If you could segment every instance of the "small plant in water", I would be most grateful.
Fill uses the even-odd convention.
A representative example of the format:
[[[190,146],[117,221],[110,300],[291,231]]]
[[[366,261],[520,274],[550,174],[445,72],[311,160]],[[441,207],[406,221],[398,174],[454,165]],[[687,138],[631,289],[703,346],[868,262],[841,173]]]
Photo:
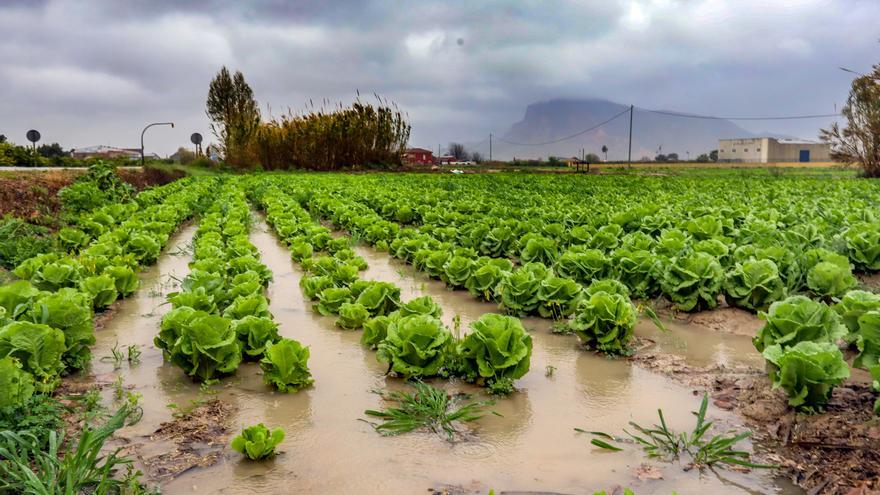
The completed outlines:
[[[142,353],[140,346],[136,345],[128,345],[127,348],[127,358],[129,365],[136,365],[140,363],[140,357]]]
[[[124,394],[124,379],[120,374],[116,379],[114,383],[114,399],[118,401],[122,399]]]
[[[718,466],[724,467],[732,465],[754,468],[773,468],[777,466],[757,464],[750,462],[750,453],[735,449],[735,445],[752,434],[748,431],[736,434],[732,432],[707,437],[707,433],[713,423],[705,420],[708,404],[708,394],[704,394],[699,411],[693,412],[697,420],[693,430],[689,432],[675,433],[667,425],[661,408],[657,410],[661,424],[646,428],[634,422],[628,423],[636,430],[637,434],[624,430],[629,440],[618,438],[603,432],[587,431],[575,427],[577,432],[593,434],[595,438],[590,441],[594,446],[611,451],[619,451],[623,449],[608,442],[639,444],[649,457],[662,459],[668,461],[678,460],[686,453],[691,459],[684,470]]]
[[[547,365],[545,369],[545,376],[549,378],[553,376],[557,368],[555,366],[551,365]]]
[[[383,436],[392,436],[410,432],[420,429],[427,429],[439,435],[444,434],[450,443],[459,432],[455,424],[473,421],[484,417],[484,408],[494,404],[492,400],[473,402],[467,402],[471,397],[466,394],[458,394],[451,396],[444,390],[433,387],[423,382],[418,381],[413,383],[415,392],[396,391],[392,392],[374,391],[386,401],[398,403],[396,407],[387,407],[384,411],[366,410],[365,415],[381,419],[381,423],[374,423],[364,420]]]
[[[111,349],[111,354],[107,356],[103,356],[99,361],[104,362],[112,363],[114,367],[114,370],[121,368],[122,363],[125,359],[125,355],[119,348],[118,341]]]

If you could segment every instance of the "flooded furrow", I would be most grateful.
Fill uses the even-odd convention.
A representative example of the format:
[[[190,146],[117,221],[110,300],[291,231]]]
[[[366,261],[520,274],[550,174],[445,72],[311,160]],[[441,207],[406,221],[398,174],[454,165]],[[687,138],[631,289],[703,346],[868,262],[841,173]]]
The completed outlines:
[[[650,424],[656,421],[656,408],[662,408],[673,428],[692,428],[692,414],[700,401],[691,391],[659,375],[638,368],[625,361],[608,359],[579,349],[576,337],[551,334],[546,319],[525,319],[535,338],[531,372],[517,382],[520,390],[491,408],[502,416],[489,415],[474,424],[474,440],[452,444],[431,433],[419,433],[383,438],[361,419],[365,410],[382,406],[374,388],[404,388],[400,380],[385,378],[385,366],[377,361],[375,353],[359,345],[360,333],[335,327],[334,318],[315,314],[297,286],[303,273],[290,259],[288,251],[259,219],[250,238],[275,276],[267,291],[282,336],[294,338],[310,347],[314,386],[293,394],[279,394],[264,384],[257,365],[243,364],[236,375],[220,382],[218,397],[234,406],[233,429],[260,423],[286,430],[281,456],[264,463],[249,462],[230,451],[214,466],[193,469],[162,485],[163,493],[311,493],[412,494],[448,485],[462,487],[461,493],[486,494],[490,490],[532,490],[587,495],[619,484],[632,487],[638,493],[787,493],[765,473],[723,473],[730,480],[684,472],[679,465],[656,463],[664,479],[639,481],[632,472],[648,459],[633,447],[614,454],[590,446],[589,437],[572,431],[574,427],[618,433],[631,420]],[[179,278],[186,274],[188,257],[163,256],[158,265],[144,275],[144,288],[119,308],[119,314],[97,336],[95,372],[111,374],[112,365],[98,361],[115,343],[144,345],[140,364],[115,371],[144,396],[145,419],[120,433],[135,443],[171,417],[167,403],[187,404],[200,390],[178,369],[162,362],[161,352],[151,344],[165,310],[162,282],[171,274]],[[451,326],[454,315],[460,315],[463,327],[495,307],[476,301],[465,292],[453,292],[379,252],[359,246],[358,251],[371,266],[362,277],[393,282],[402,288],[404,300],[428,293],[444,308],[444,321]],[[463,383],[438,380],[435,385],[474,393],[476,398],[485,398],[483,391]],[[172,240],[170,251],[187,242],[196,228],[191,227]],[[728,414],[713,410],[711,417],[732,423]]]

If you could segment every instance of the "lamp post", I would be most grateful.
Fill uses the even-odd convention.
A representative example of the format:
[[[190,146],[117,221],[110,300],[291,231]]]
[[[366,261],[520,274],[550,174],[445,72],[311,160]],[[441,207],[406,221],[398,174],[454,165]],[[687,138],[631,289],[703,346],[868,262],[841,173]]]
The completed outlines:
[[[153,126],[162,125],[169,125],[174,129],[174,122],[159,122],[157,123],[152,123],[148,125],[142,130],[141,137],[141,149],[140,147],[141,155],[141,162],[142,168],[145,164],[144,151],[144,135],[147,129]]]

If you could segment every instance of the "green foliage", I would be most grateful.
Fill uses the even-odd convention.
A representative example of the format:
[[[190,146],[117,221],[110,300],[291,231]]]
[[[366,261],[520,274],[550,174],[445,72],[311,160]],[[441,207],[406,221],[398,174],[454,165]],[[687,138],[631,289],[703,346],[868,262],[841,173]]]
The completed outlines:
[[[880,295],[865,291],[859,290],[854,290],[846,293],[837,304],[832,307],[841,317],[843,322],[846,326],[852,335],[859,330],[859,318],[868,311],[880,311]]]
[[[762,351],[773,345],[777,345],[788,348],[805,341],[829,343],[833,343],[847,334],[846,328],[841,321],[840,316],[823,303],[798,295],[771,304],[768,311],[758,315],[767,322],[759,331],[753,342],[758,351]]]
[[[587,345],[603,353],[610,354],[625,354],[629,352],[629,345],[638,316],[638,312],[627,295],[606,292],[601,290],[595,291],[590,290],[590,294],[579,304],[574,317],[569,324],[572,331]]]
[[[874,310],[865,313],[859,317],[858,323],[859,327],[856,333],[856,343],[859,353],[853,363],[853,367],[862,367],[869,369],[880,363],[880,310]]]
[[[343,303],[339,308],[339,319],[337,319],[336,324],[338,326],[345,329],[354,329],[361,328],[366,321],[370,319],[370,314],[366,307],[358,303]]]
[[[247,296],[240,296],[234,299],[226,308],[223,312],[223,317],[234,320],[241,319],[250,316],[262,317],[267,318],[271,318],[271,314],[268,309],[269,303],[268,299],[261,294],[252,294]]]
[[[844,235],[847,251],[850,257],[858,268],[868,271],[876,271],[880,270],[880,222],[858,224],[850,227]]]
[[[581,286],[573,280],[560,277],[548,277],[541,281],[539,288],[538,295],[539,302],[538,311],[539,315],[545,318],[551,318],[558,320],[566,317],[572,314],[581,298],[582,292]]]
[[[115,279],[109,275],[99,275],[84,278],[80,283],[80,289],[90,296],[93,305],[95,309],[105,308],[114,302],[117,298],[118,294]]]
[[[9,403],[0,406],[0,431],[8,430],[33,436],[36,441],[35,446],[38,450],[46,450],[51,433],[61,430],[65,425],[63,417],[65,409],[57,399],[48,395],[36,394],[22,400]],[[0,361],[0,382],[8,385],[6,362],[13,358],[6,358]],[[0,391],[0,397],[4,392]],[[4,401],[0,400],[0,404]]]
[[[10,408],[21,404],[30,399],[34,391],[34,381],[32,376],[27,372],[22,370],[20,362],[16,358],[8,356],[0,359],[0,409]]]
[[[429,315],[411,315],[391,321],[387,329],[387,335],[378,345],[378,360],[389,364],[389,369],[406,378],[437,376],[447,364],[452,350],[452,336],[439,319]]]
[[[783,299],[786,292],[784,283],[779,274],[776,264],[771,260],[767,259],[757,260],[752,259],[741,263],[736,263],[735,267],[727,273],[724,283],[724,290],[728,301],[733,305],[754,310],[766,309],[770,303]]]
[[[737,468],[741,467],[754,468],[772,468],[777,466],[755,464],[750,461],[750,455],[747,451],[736,449],[736,445],[750,436],[750,432],[735,433],[731,431],[709,437],[708,433],[712,428],[713,422],[706,420],[708,405],[708,394],[704,394],[699,411],[693,412],[697,422],[691,432],[676,432],[668,427],[662,410],[658,409],[660,424],[649,427],[644,427],[634,422],[629,423],[638,433],[624,432],[633,442],[642,447],[649,457],[668,461],[679,460],[686,455],[691,461],[686,465],[685,471],[695,467],[700,470],[717,467]],[[603,432],[589,432],[575,427],[577,432],[593,434],[591,444],[602,449],[613,451],[623,450],[608,441],[620,442],[620,439]]]
[[[356,302],[364,306],[369,311],[372,316],[386,315],[396,310],[400,304],[400,289],[391,283],[385,282],[372,282],[370,286],[363,290],[357,298]]]
[[[155,339],[156,346],[162,349],[167,359],[184,370],[190,377],[203,381],[213,380],[223,375],[235,372],[242,359],[241,345],[229,319],[186,307],[182,307],[171,311],[163,317],[159,335]]]
[[[131,267],[124,265],[112,265],[104,268],[103,274],[111,277],[114,281],[116,290],[121,297],[127,297],[136,291],[139,285],[139,280],[135,272]]]
[[[361,344],[375,350],[378,346],[386,337],[388,328],[392,321],[397,321],[400,317],[400,312],[394,312],[389,315],[378,316],[365,321],[363,325],[363,331],[361,337]]]
[[[53,245],[47,228],[29,223],[21,219],[6,215],[0,221],[0,267],[11,269],[17,266],[24,261],[37,255],[53,251]]]
[[[95,341],[92,318],[92,304],[89,295],[71,288],[65,288],[53,293],[42,293],[35,300],[27,315],[30,320],[62,331],[64,335],[65,348],[62,358],[68,370],[77,370],[84,369],[89,363],[91,356],[89,348]]]
[[[233,320],[231,324],[232,329],[236,334],[241,344],[244,359],[257,359],[264,355],[265,349],[270,345],[280,339],[278,332],[278,324],[273,321],[270,317],[262,316],[247,315],[239,319]]]
[[[127,407],[123,407],[100,427],[86,427],[76,441],[72,438],[65,441],[62,434],[50,431],[47,448],[43,449],[41,440],[29,432],[0,431],[0,457],[7,460],[0,464],[0,492],[45,495],[91,493],[111,494],[144,493],[144,489],[138,480],[140,473],[132,470],[132,460],[119,454],[120,448],[106,453],[105,444],[115,431],[123,427],[131,412]],[[117,476],[121,467],[127,467],[129,471],[123,476]]]
[[[308,366],[308,361],[310,354],[309,348],[301,345],[297,340],[283,338],[268,345],[263,358],[260,362],[260,366],[263,372],[263,379],[266,384],[271,385],[282,392],[295,392],[303,388],[310,386],[313,382]]]
[[[442,315],[442,308],[435,302],[431,296],[421,296],[410,300],[400,306],[398,311],[401,316],[420,315],[430,315],[436,318],[440,318]]]
[[[263,460],[277,455],[275,449],[284,439],[285,435],[283,430],[279,428],[270,431],[266,426],[261,423],[254,426],[245,428],[242,433],[234,438],[231,443],[231,447],[236,451],[244,455],[249,459],[254,460]]]
[[[89,167],[88,172],[78,177],[74,183],[60,190],[58,195],[65,210],[75,213],[86,212],[97,208],[106,204],[122,202],[130,198],[134,192],[133,187],[120,179],[113,164],[99,161]]]
[[[513,392],[513,381],[525,375],[529,370],[532,347],[531,337],[516,318],[488,313],[471,324],[472,332],[458,343],[457,353],[461,362],[461,372],[467,380],[489,386],[492,392],[504,394]]]
[[[21,363],[22,369],[34,377],[36,389],[41,392],[47,392],[53,390],[60,381],[60,374],[64,368],[61,358],[65,348],[64,336],[63,331],[44,325],[20,321],[10,323],[0,329],[0,358],[13,357]]]
[[[675,304],[678,309],[685,311],[692,311],[709,308],[714,308],[717,304],[717,297],[721,291],[721,286],[724,279],[722,267],[714,257],[705,253],[695,252],[683,256],[672,258],[667,266],[660,283],[663,290]]]
[[[818,343],[809,341],[802,341],[791,347],[784,348],[778,344],[767,347],[763,352],[765,359],[774,365],[769,374],[775,388],[782,388],[789,396],[789,405],[805,411],[815,411],[821,409],[830,397],[833,387],[840,384],[851,374],[842,354],[835,344],[827,342]]]
[[[364,414],[382,420],[379,424],[370,423],[376,431],[385,436],[393,436],[421,429],[426,429],[437,434],[445,434],[448,441],[453,441],[456,434],[460,434],[457,424],[471,422],[481,418],[485,407],[492,405],[493,401],[467,402],[471,398],[465,394],[458,394],[452,397],[445,391],[419,381],[413,383],[414,392],[395,391],[386,393],[377,392],[385,401],[397,403],[397,406],[387,407],[384,411],[366,410]]]
[[[329,315],[339,314],[339,310],[343,304],[352,302],[352,298],[350,289],[346,287],[332,287],[322,290],[318,296],[318,302],[314,307],[319,313],[326,316]],[[361,307],[365,307],[361,302]]]

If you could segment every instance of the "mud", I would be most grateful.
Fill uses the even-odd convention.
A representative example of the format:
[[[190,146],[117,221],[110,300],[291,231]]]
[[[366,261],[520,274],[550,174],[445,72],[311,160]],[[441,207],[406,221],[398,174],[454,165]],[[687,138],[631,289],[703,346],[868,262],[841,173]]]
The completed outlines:
[[[196,467],[203,468],[215,464],[223,457],[232,433],[229,427],[233,407],[215,398],[204,404],[199,405],[167,422],[163,422],[153,434],[139,443],[133,444],[130,448],[147,469],[147,475],[153,480],[165,480],[170,479]],[[157,449],[160,453],[154,454]]]
[[[734,411],[754,433],[753,437],[765,452],[766,460],[781,467],[781,472],[810,493],[826,494],[872,493],[880,488],[880,419],[873,414],[873,405],[876,395],[867,384],[852,379],[835,389],[826,410],[820,414],[797,414],[789,407],[783,390],[773,390],[765,372],[749,367],[729,367],[716,365],[705,367],[692,366],[679,356],[648,352],[632,357],[631,361],[640,366],[666,375],[693,388],[710,391],[713,405],[720,409]]]

